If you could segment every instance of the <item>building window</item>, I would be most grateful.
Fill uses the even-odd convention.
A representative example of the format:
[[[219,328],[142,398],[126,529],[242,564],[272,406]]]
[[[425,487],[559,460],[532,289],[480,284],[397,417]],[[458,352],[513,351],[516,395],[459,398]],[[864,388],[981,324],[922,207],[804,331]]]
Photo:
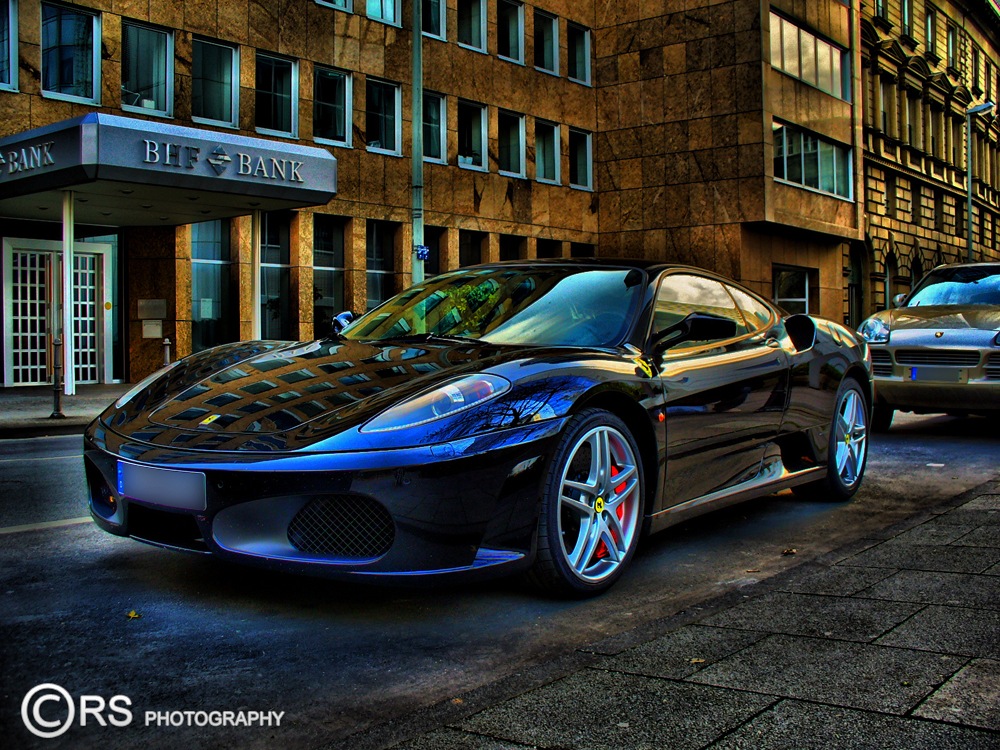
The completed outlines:
[[[947,66],[952,69],[957,69],[957,28],[953,25],[949,24],[947,28]]]
[[[497,0],[497,55],[505,59],[520,63],[524,62],[523,40],[524,36],[524,5],[513,0]]]
[[[367,150],[396,154],[401,153],[401,119],[399,115],[401,104],[400,88],[398,85],[369,78],[366,87],[367,97],[366,128]]]
[[[972,84],[973,89],[980,90],[980,52],[978,48],[973,47],[971,52]]]
[[[483,248],[488,240],[487,232],[459,229],[459,263],[460,267],[464,267],[481,263],[483,259]]]
[[[774,142],[774,175],[776,179],[849,199],[852,197],[850,150],[840,145],[794,127],[775,122],[773,126]]]
[[[351,146],[351,126],[352,76],[345,72],[322,68],[317,66],[314,71],[314,102],[313,133],[315,140],[346,146]]]
[[[316,338],[330,334],[333,318],[346,309],[344,297],[344,253],[346,218],[316,213],[314,219],[313,286],[313,308],[314,334]]]
[[[526,238],[514,235],[501,234],[499,238],[499,261],[511,261],[520,259],[525,257]]]
[[[424,226],[424,244],[429,250],[428,258],[424,262],[424,270],[425,278],[437,275],[441,272],[440,264],[443,244],[446,240],[447,234],[446,228],[427,225]]]
[[[13,90],[17,88],[18,32],[17,27],[17,5],[16,0],[0,0],[0,89],[8,89]]]
[[[562,242],[558,240],[546,238],[539,238],[536,242],[536,258],[543,259],[554,259],[562,257]]]
[[[570,248],[570,258],[576,258],[585,257],[589,258],[596,257],[596,249],[594,245],[589,243],[582,243],[572,242]]]
[[[221,344],[237,340],[235,318],[231,305],[231,263],[228,221],[215,220],[191,225],[192,259],[192,351],[197,352]]]
[[[398,24],[396,0],[367,0],[367,14],[368,18],[391,24]]]
[[[423,0],[422,7],[422,17],[421,26],[423,34],[443,40],[446,40],[446,2],[443,0]]]
[[[256,59],[255,119],[257,130],[263,133],[295,137],[297,133],[297,64],[290,60],[258,53]]]
[[[925,14],[925,30],[926,40],[925,40],[927,52],[936,57],[937,48],[936,44],[937,32],[937,14],[933,9],[927,8]]]
[[[261,334],[263,339],[286,340],[292,339],[290,307],[290,218],[288,212],[278,211],[264,213],[261,237],[261,263],[260,306]]]
[[[458,23],[457,38],[459,44],[480,51],[486,52],[486,16],[483,5],[483,0],[458,0],[457,19]]]
[[[913,4],[912,0],[901,0],[901,21],[902,33],[907,36],[912,36],[913,30]]]
[[[446,126],[447,121],[444,95],[425,91],[423,103],[423,112],[424,160],[442,163],[447,163]]]
[[[592,180],[592,150],[591,146],[592,138],[591,133],[570,128],[569,135],[569,148],[570,170],[569,182],[572,187],[591,189],[593,185]]]
[[[458,162],[460,166],[483,170],[487,169],[485,145],[487,141],[486,105],[463,101],[459,101],[457,114],[458,136]]]
[[[887,17],[887,4],[886,0],[875,0],[874,5],[874,10],[875,16],[879,18],[886,19]]]
[[[520,177],[524,176],[525,148],[525,116],[501,110],[498,114],[498,141],[499,171],[503,174]]]
[[[122,28],[122,80],[121,89],[123,109],[170,116],[172,112],[173,76],[173,40],[171,35],[163,31],[123,21]]]
[[[771,66],[837,97],[849,101],[849,91],[844,75],[846,51],[817,37],[782,17],[772,12],[770,18]]]
[[[236,126],[238,114],[238,72],[239,68],[237,48],[231,46],[195,38],[193,42],[192,55],[192,119],[199,122]]]
[[[399,224],[392,222],[368,220],[367,227],[366,259],[367,279],[367,307],[370,311],[392,296],[394,292],[394,264],[395,240]]]
[[[43,92],[54,97],[87,104],[98,104],[100,87],[100,24],[97,14],[42,3],[42,48],[41,71]],[[12,67],[17,57],[11,59]]]
[[[591,80],[590,59],[591,53],[590,30],[585,27],[572,23],[567,23],[567,47],[568,67],[567,74],[569,78],[581,83],[589,84]]]
[[[985,85],[985,99],[988,101],[992,101],[992,80],[993,76],[992,69],[992,65],[988,60],[984,65],[984,75],[983,77]]]
[[[773,275],[774,302],[790,313],[808,314],[810,310],[809,279],[810,271],[804,268],[774,267]]]
[[[317,4],[324,5],[350,12],[352,9],[351,0],[316,0]]]
[[[534,65],[538,69],[557,74],[559,69],[558,51],[559,47],[558,30],[558,19],[552,15],[536,10],[534,14]]]
[[[536,120],[535,125],[535,155],[536,177],[537,181],[556,183],[560,183],[560,143],[559,126],[553,123]]]

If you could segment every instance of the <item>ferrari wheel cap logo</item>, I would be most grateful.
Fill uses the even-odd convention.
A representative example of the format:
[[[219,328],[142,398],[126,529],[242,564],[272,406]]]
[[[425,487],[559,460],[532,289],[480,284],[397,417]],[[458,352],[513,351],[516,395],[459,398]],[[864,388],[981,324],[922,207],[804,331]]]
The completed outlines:
[[[937,331],[939,332],[935,332],[935,338],[942,338],[944,334],[944,332],[942,331]]]
[[[208,425],[219,419],[221,415],[217,414],[213,414],[203,419],[200,423],[199,421],[199,426],[203,426]]]
[[[605,502],[602,497],[597,497],[595,504],[595,512],[599,514],[604,512]]]

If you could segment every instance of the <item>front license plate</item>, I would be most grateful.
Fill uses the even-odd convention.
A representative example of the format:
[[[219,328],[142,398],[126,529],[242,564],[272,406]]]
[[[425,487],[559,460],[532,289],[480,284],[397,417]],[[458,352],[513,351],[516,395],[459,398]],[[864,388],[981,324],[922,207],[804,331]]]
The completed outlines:
[[[967,370],[963,368],[945,367],[921,366],[921,367],[910,367],[910,381],[916,381],[950,383],[966,383],[968,379],[968,375]]]
[[[206,510],[206,479],[204,473],[147,466],[118,461],[117,468],[118,491],[120,495],[143,502],[178,509],[200,511]]]

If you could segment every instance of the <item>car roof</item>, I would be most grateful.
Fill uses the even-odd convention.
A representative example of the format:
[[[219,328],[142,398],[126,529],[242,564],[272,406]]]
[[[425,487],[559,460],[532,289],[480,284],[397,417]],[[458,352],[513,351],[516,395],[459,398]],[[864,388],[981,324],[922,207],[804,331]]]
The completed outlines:
[[[668,270],[688,270],[718,276],[713,271],[689,265],[669,263],[637,258],[577,257],[579,258],[524,259],[494,262],[481,264],[475,267],[536,267],[540,266],[633,268],[643,270],[653,274]]]

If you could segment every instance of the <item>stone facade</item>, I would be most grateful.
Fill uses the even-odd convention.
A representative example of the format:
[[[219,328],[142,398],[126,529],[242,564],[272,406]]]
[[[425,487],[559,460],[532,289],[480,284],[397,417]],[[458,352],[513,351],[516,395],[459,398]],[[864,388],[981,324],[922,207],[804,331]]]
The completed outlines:
[[[967,181],[966,110],[989,101],[996,102],[999,95],[1000,18],[986,3],[913,0],[888,0],[864,5],[861,27],[861,45],[864,105],[864,244],[847,264],[847,275],[864,287],[865,312],[886,306],[888,298],[910,289],[924,273],[939,264],[967,260],[971,256],[966,226]],[[996,230],[1000,207],[1000,161],[998,157],[998,129],[994,110],[972,115],[972,260],[1000,260]]]
[[[886,277],[892,289],[907,287],[913,274],[961,256],[964,163],[949,160],[966,106],[997,94],[996,17],[981,4],[936,3],[939,55],[954,24],[960,57],[956,68],[924,49],[924,0],[912,0],[917,23],[909,36],[900,33],[900,3],[888,0],[878,20],[871,2],[829,0],[665,0],[613,3],[542,0],[521,4],[523,61],[498,56],[498,0],[484,0],[485,52],[456,43],[460,0],[446,0],[445,40],[424,37],[424,88],[445,96],[447,163],[425,163],[425,220],[440,270],[459,267],[470,242],[482,261],[593,254],[691,263],[736,278],[770,299],[777,272],[786,267],[808,275],[809,311],[850,322],[884,304]],[[345,11],[318,0],[203,0],[174,3],[80,0],[75,6],[100,13],[100,107],[57,100],[41,93],[40,2],[20,0],[18,7],[19,77],[16,91],[0,91],[0,137],[96,110],[122,114],[122,24],[125,19],[170,31],[173,39],[173,122],[192,124],[194,39],[218,40],[239,50],[239,134],[261,137],[255,126],[256,54],[265,53],[296,61],[297,142],[330,148],[338,160],[338,194],[328,205],[290,213],[287,312],[291,337],[314,336],[314,222],[317,214],[341,217],[344,237],[343,305],[364,311],[368,294],[366,251],[371,221],[391,225],[392,287],[398,291],[410,284],[411,214],[411,4],[396,3],[398,24],[368,19],[364,0]],[[163,328],[182,356],[192,350],[192,231],[182,226],[173,230],[132,228],[120,234],[130,366],[123,375],[134,381],[158,364],[155,346],[142,340],[136,305],[151,283],[168,302],[172,318]],[[349,147],[315,143],[313,91],[320,68],[344,70],[352,77]],[[995,257],[997,131],[991,120],[978,117],[975,156],[976,232],[984,236],[983,251]],[[367,149],[366,83],[381,80],[401,88],[401,144],[397,155]],[[251,336],[251,220],[245,216],[228,222],[235,335]],[[814,70],[773,60],[775,24],[784,24],[843,63],[827,84],[817,84]],[[459,100],[486,105],[487,168],[481,171],[459,166]],[[523,177],[500,174],[500,111],[523,116],[525,159]],[[835,187],[816,175],[784,173],[787,134],[814,151],[822,172],[827,157],[841,159]],[[536,124],[557,124],[561,168],[556,182],[536,180]],[[556,18],[559,66],[554,75],[535,68],[535,25]],[[590,185],[570,186],[571,130],[591,136]],[[588,30],[589,81],[569,76],[570,27]],[[981,91],[969,77],[973,49],[979,49]],[[25,224],[16,230],[50,236],[50,229]],[[158,119],[129,109],[128,117]]]

